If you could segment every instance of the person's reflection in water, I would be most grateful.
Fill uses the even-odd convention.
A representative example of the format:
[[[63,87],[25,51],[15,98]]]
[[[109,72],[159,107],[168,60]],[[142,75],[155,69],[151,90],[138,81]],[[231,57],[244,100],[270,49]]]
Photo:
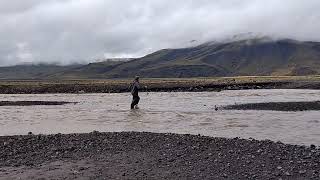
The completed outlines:
[[[135,110],[137,111],[130,111],[128,115],[129,118],[132,119],[138,120],[143,117],[143,112],[139,109]]]
[[[127,117],[126,120],[125,127],[126,131],[143,131],[149,128],[145,127],[148,125],[146,124],[145,124],[147,116],[146,118],[146,114],[147,115],[143,110],[138,109],[133,111],[128,111]]]

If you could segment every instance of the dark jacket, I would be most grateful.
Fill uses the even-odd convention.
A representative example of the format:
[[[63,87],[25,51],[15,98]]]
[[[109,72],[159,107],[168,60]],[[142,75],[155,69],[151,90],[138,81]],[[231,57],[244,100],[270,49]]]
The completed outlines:
[[[140,85],[138,81],[134,81],[131,85],[130,89],[131,87],[131,94],[134,96],[138,96],[138,92],[140,87]]]

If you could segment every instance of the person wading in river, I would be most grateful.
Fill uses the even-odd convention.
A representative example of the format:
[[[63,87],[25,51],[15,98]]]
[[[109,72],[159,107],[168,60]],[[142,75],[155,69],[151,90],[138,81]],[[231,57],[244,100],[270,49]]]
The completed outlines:
[[[139,76],[136,76],[134,80],[130,86],[131,92],[131,93],[133,97],[131,105],[131,109],[134,109],[136,105],[138,105],[140,98],[138,94],[138,93],[140,86],[139,80]]]

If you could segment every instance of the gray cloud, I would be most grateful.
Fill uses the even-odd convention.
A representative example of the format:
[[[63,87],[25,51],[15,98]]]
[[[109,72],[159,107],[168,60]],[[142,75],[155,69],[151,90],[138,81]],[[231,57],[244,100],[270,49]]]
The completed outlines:
[[[239,33],[250,32],[281,38],[291,38],[302,40],[320,41],[320,0],[314,0],[303,1],[299,0],[270,0],[266,1],[258,0],[170,0],[118,0],[30,0],[26,1],[16,0],[1,0],[0,5],[0,65],[9,65],[26,62],[56,62],[64,64],[76,62],[86,62],[105,57],[137,57],[164,48],[171,48],[189,46],[191,40],[195,40],[199,43],[215,39],[225,38]]]

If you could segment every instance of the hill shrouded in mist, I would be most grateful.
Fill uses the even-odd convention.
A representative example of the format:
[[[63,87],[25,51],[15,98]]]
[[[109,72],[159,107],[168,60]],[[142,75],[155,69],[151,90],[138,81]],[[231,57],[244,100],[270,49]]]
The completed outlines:
[[[68,70],[82,66],[83,65],[78,65],[62,66],[50,64],[44,64],[32,65],[28,64],[30,65],[20,65],[5,67],[0,67],[0,80],[3,79],[45,79],[49,76],[56,73],[61,72],[68,71]]]
[[[62,78],[66,79],[89,78],[124,78],[133,77],[138,74],[143,77],[189,77],[228,76],[255,75],[309,75],[320,74],[320,42],[302,42],[289,39],[273,40],[266,38],[255,38],[251,39],[222,42],[210,42],[193,47],[177,49],[165,49],[155,52],[144,57],[135,59],[128,61],[109,61],[96,63],[92,63],[79,67],[75,67],[47,74],[44,78]],[[2,79],[9,76],[4,76],[5,72],[0,68],[0,75]]]

